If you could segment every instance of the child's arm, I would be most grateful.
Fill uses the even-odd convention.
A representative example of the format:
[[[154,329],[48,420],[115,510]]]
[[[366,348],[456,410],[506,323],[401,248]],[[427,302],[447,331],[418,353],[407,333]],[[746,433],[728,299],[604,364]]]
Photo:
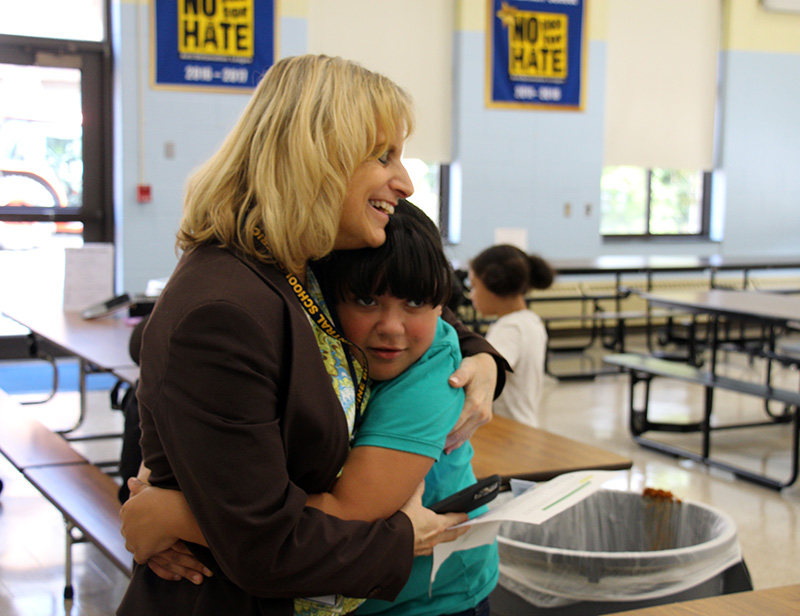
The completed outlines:
[[[331,492],[309,496],[307,506],[319,509],[328,514],[344,519],[371,521],[389,517],[401,508],[427,474],[434,462],[431,457],[373,446],[360,446],[354,448],[348,456],[340,476]]]

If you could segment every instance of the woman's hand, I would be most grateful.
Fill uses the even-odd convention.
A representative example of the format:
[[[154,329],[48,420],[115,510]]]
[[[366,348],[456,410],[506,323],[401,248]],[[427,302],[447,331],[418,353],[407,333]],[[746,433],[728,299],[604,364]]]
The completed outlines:
[[[491,420],[492,416],[492,403],[497,382],[497,365],[493,357],[487,353],[480,353],[463,359],[458,369],[449,378],[450,385],[455,388],[464,388],[466,396],[464,408],[456,424],[447,437],[444,450],[448,454],[459,447],[470,438],[477,428]]]
[[[430,510],[423,507],[421,501],[424,488],[424,482],[422,482],[411,497],[401,509],[410,519],[414,528],[414,556],[428,555],[432,554],[433,547],[439,543],[451,541],[467,532],[468,528],[451,529],[452,526],[468,520],[468,515],[464,513],[437,514]]]

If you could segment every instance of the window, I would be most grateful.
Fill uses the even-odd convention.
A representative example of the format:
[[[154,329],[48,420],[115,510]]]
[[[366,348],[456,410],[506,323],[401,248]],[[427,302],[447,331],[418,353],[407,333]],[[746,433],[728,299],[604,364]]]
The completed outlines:
[[[603,170],[601,185],[601,234],[606,239],[641,239],[710,238],[710,174],[701,171],[715,167],[717,113],[724,12],[719,1],[675,0],[614,0],[608,3],[607,28]]]
[[[419,159],[407,158],[402,161],[407,170],[414,186],[414,193],[410,200],[430,217],[439,228],[443,239],[449,238],[449,224],[450,220],[449,211],[449,165],[443,165],[432,163],[428,163]]]
[[[604,168],[601,183],[601,235],[610,238],[635,237],[709,237],[710,193],[710,172],[619,166]]]
[[[106,6],[105,0],[71,0],[67,3],[63,0],[27,0],[23,3],[10,0],[1,1],[3,18],[0,22],[0,33],[19,36],[101,42],[105,39]]]
[[[52,211],[77,211],[83,200],[82,123],[80,69],[0,64],[0,96],[5,102],[0,111],[0,206],[16,212],[20,217],[45,211],[30,208],[48,208]],[[0,223],[0,246],[7,248],[19,242],[22,247],[35,238],[23,236],[24,230],[43,233],[49,228],[51,232],[82,233],[82,223],[65,221],[57,223],[38,223],[12,222]]]
[[[58,244],[74,245],[83,241],[111,241],[113,237],[113,219],[111,194],[110,121],[110,58],[103,43],[62,41],[50,39],[0,35],[0,249],[22,249],[42,246],[56,240]]]

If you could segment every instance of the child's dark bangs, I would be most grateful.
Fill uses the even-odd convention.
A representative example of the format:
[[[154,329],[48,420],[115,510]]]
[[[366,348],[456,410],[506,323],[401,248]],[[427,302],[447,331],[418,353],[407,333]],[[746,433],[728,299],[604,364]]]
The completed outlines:
[[[406,233],[404,237],[397,237],[390,247],[391,252],[385,264],[381,284],[384,290],[388,288],[393,296],[400,298],[435,306],[444,303],[449,294],[447,263],[439,255],[437,250],[424,237],[414,233]]]
[[[389,294],[394,297],[426,304],[437,305],[443,302],[445,295],[442,291],[441,275],[437,275],[436,265],[413,250],[412,246],[392,242],[393,245],[385,245],[378,249],[371,249],[365,254],[368,258],[354,259],[347,264],[351,266],[341,272],[347,279],[346,286],[350,293],[360,298],[373,297]]]
[[[339,251],[331,258],[318,262],[315,267],[321,276],[321,285],[324,293],[339,301],[347,300],[349,295],[362,299],[389,294],[397,298],[434,306],[444,305],[450,297],[452,281],[451,269],[443,250],[437,229],[431,220],[418,208],[401,200],[386,229],[386,241],[379,247]]]
[[[434,251],[417,237],[403,237],[403,234],[390,234],[387,242],[379,248],[358,250],[344,256],[340,261],[336,275],[342,282],[339,290],[340,299],[343,291],[348,292],[359,298],[375,297],[388,294],[398,298],[436,306],[444,303],[449,294],[446,264],[439,261]]]

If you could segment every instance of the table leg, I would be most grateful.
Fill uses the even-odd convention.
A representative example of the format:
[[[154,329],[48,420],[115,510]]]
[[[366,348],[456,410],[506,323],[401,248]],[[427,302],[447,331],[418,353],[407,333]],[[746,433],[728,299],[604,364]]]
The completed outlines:
[[[82,358],[79,358],[79,417],[72,427],[63,430],[59,430],[58,433],[64,435],[74,431],[81,426],[86,416],[87,408],[87,373],[92,370],[91,365]]]
[[[704,460],[708,460],[710,457],[711,423],[711,417],[713,410],[713,406],[714,388],[711,386],[705,386],[704,416],[702,424],[702,456]]]

